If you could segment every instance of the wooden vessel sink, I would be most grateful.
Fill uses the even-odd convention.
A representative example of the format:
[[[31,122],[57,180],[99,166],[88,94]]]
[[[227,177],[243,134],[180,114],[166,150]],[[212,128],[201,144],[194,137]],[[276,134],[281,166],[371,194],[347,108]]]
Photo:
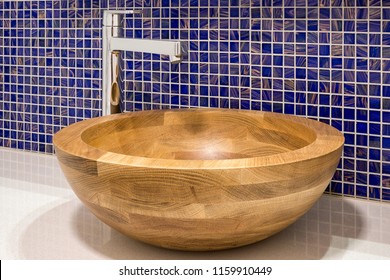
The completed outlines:
[[[184,250],[213,250],[237,247],[259,241],[280,231],[295,221],[308,210],[322,194],[333,176],[341,155],[344,138],[339,131],[326,124],[300,117],[267,112],[213,109],[183,109],[179,110],[163,110],[126,113],[85,120],[62,129],[54,137],[55,150],[63,171],[77,196],[98,218],[115,229],[133,238],[162,247]]]

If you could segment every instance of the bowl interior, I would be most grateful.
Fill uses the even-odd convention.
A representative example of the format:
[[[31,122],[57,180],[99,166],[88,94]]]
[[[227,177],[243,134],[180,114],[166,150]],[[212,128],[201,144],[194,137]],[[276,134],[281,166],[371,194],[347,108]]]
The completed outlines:
[[[316,138],[315,132],[307,126],[286,118],[271,117],[266,114],[258,113],[232,113],[228,111],[195,111],[182,111],[164,112],[157,111],[126,114],[120,118],[97,124],[85,130],[81,136],[84,142],[93,147],[106,151],[120,154],[150,158],[185,160],[232,159],[238,159],[273,155],[287,152],[302,148],[313,142]]]

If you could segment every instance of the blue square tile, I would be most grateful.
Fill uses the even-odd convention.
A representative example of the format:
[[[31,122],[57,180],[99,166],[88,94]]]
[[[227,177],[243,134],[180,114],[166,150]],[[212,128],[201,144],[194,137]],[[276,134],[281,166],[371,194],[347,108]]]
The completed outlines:
[[[345,33],[344,36],[344,43],[347,44],[355,44],[355,34],[351,33]]]
[[[367,187],[363,186],[356,186],[356,196],[359,197],[366,198],[367,196]]]
[[[296,71],[296,78],[299,79],[306,79],[306,69],[302,68],[297,68]]]
[[[306,43],[306,33],[304,32],[298,32],[296,33],[296,37],[295,41],[298,43]]]
[[[320,18],[323,19],[330,19],[330,8],[326,7],[322,8],[322,6],[319,10]]]
[[[294,8],[285,8],[284,11],[285,18],[295,18],[295,12]]]
[[[390,138],[386,137],[384,137],[382,143],[382,148],[385,149],[390,149]]]
[[[369,50],[369,56],[371,57],[375,57],[380,58],[381,56],[381,47],[370,47]]]
[[[320,45],[319,51],[320,55],[326,56],[330,55],[330,46],[328,45]]]
[[[262,46],[262,52],[265,53],[272,53],[271,45],[272,47],[272,45],[267,43],[263,43]]]
[[[282,54],[283,52],[283,45],[281,44],[275,44],[274,42],[273,47],[273,53],[276,54]]]
[[[379,21],[370,21],[369,24],[369,32],[381,32],[381,22]]]
[[[367,72],[362,72],[358,71],[357,73],[356,71],[356,81],[359,82],[364,83],[368,82],[368,76]]]
[[[368,66],[368,60],[366,59],[357,59],[356,62],[356,69],[359,70],[367,70]]]
[[[370,83],[381,83],[381,74],[378,72],[370,72],[369,79]],[[389,81],[390,83],[390,80]]]
[[[340,58],[332,58],[332,68],[342,68],[342,59]]]
[[[278,66],[283,66],[283,56],[274,56],[273,59],[273,65]]]
[[[262,76],[265,77],[272,77],[272,68],[270,67],[262,67]]]

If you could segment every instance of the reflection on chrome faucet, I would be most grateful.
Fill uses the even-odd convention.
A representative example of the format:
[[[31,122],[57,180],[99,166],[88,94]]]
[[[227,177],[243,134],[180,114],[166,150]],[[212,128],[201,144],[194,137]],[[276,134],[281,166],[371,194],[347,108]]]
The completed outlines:
[[[119,108],[121,92],[123,89],[123,81],[121,78],[121,51],[143,52],[164,55],[168,55],[171,63],[177,63],[181,62],[182,54],[182,47],[179,41],[160,40],[123,38],[123,18],[125,14],[142,14],[142,10],[115,11],[105,10],[103,18],[103,115],[107,115],[120,112]]]

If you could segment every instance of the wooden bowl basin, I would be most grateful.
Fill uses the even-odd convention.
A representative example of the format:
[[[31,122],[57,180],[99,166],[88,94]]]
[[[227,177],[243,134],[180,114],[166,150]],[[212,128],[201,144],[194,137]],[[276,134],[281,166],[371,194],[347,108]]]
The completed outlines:
[[[80,199],[100,220],[128,236],[158,246],[183,250],[213,250],[237,247],[259,241],[280,231],[295,221],[308,210],[322,194],[333,176],[341,155],[344,138],[339,131],[323,123],[295,116],[266,112],[214,109],[183,109],[179,110],[163,110],[126,113],[85,120],[62,129],[54,137],[54,144],[61,167],[74,191]]]

